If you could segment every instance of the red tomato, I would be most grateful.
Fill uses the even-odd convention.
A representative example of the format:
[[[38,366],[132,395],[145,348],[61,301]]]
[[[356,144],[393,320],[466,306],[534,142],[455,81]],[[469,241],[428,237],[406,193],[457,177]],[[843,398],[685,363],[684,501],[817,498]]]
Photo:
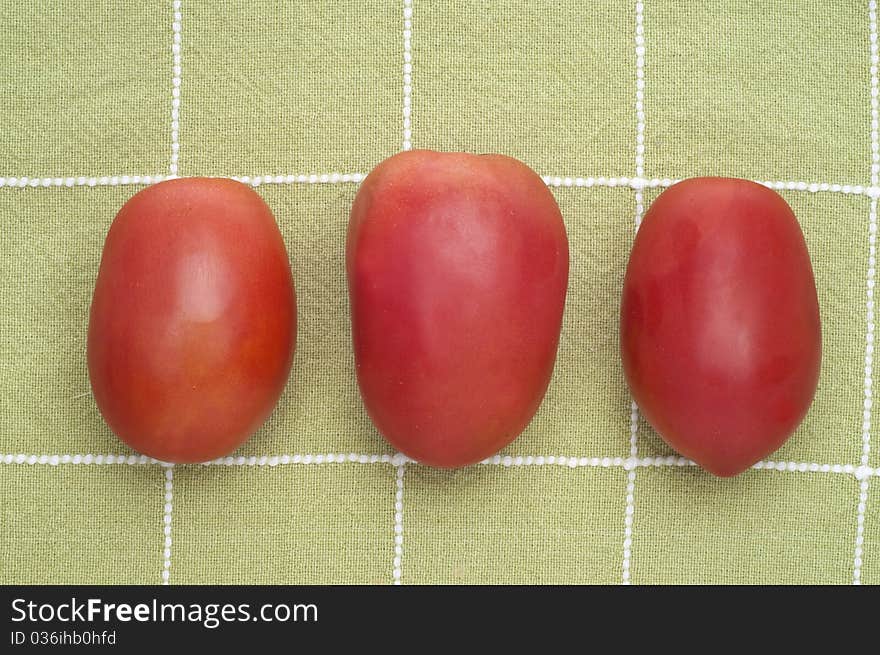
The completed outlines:
[[[184,178],[159,183],[135,194],[120,210],[107,235],[92,302],[88,336],[88,366],[95,401],[111,429],[134,450],[167,462],[199,462],[226,455],[243,443],[269,416],[283,389],[292,363],[296,334],[296,299],[284,240],[268,207],[251,187],[226,179]]]
[[[717,476],[734,476],[780,447],[804,418],[817,388],[821,356],[821,330],[816,288],[809,255],[798,223],[788,204],[774,191],[750,181],[724,178],[697,178],[678,183],[661,194],[649,209],[635,239],[624,282],[620,323],[622,359],[626,378],[643,415],[671,447]]]
[[[480,461],[510,443],[527,426],[540,404],[552,375],[563,313],[568,273],[568,243],[559,207],[540,177],[519,161],[505,156],[411,151],[396,155],[379,164],[362,183],[352,208],[347,243],[347,267],[358,383],[368,412],[380,432],[402,453],[432,466],[457,467]]]

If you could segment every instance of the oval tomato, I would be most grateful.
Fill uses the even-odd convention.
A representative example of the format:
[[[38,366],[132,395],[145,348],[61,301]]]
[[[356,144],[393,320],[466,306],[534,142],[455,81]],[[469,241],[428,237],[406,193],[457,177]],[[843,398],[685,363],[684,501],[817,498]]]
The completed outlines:
[[[625,277],[620,322],[623,367],[634,398],[646,419],[673,448],[717,476],[736,475],[780,447],[804,418],[817,388],[821,355],[821,330],[816,288],[810,259],[799,224],[787,203],[776,192],[750,181],[724,178],[697,178],[678,183],[662,193],[650,207],[636,236]]]
[[[477,462],[506,446],[525,428],[540,405],[553,371],[567,288],[568,248],[566,233],[558,206],[541,178],[518,160],[503,156],[411,151],[395,155],[382,163],[362,182],[351,212],[347,244],[347,267],[357,376],[365,406],[377,429],[402,453],[430,465],[453,467]]]
[[[296,299],[284,240],[268,207],[253,189],[228,179],[184,178],[162,182],[138,192],[121,208],[107,235],[92,301],[88,334],[88,367],[95,401],[112,431],[138,452],[169,462],[200,462],[227,455],[248,438],[268,417],[284,388],[292,362],[296,335]]]

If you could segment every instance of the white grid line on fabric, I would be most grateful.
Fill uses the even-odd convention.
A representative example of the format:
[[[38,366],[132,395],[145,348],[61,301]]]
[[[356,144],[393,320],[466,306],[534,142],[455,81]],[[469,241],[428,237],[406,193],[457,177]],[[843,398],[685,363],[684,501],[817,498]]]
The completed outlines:
[[[869,468],[873,394],[873,359],[875,327],[874,296],[876,261],[877,199],[872,199],[870,204],[869,219],[869,258],[866,285],[866,308],[865,369],[863,411],[861,464],[864,468]],[[869,476],[861,479],[857,512],[857,522],[853,561],[853,585],[861,585],[861,569],[863,561],[864,527],[869,488]],[[876,35],[876,7],[874,1],[870,5],[872,34]],[[876,61],[876,41],[872,41],[872,61]],[[873,143],[877,144],[876,131],[872,129]],[[872,87],[876,90],[876,75],[874,75]],[[875,66],[872,62],[872,69],[876,70]],[[875,95],[871,100],[877,100]]]
[[[163,529],[164,538],[163,547],[163,558],[162,585],[168,585],[170,580],[172,537],[173,488],[174,465],[166,465],[164,475],[164,496]]]
[[[877,199],[872,197],[869,210],[868,243],[868,268],[866,278],[866,326],[864,370],[865,374],[864,385],[861,464],[865,467],[869,465],[873,390],[873,356],[875,327],[874,318],[874,295],[876,260]],[[877,13],[876,0],[869,0],[868,10],[870,53],[871,153],[871,186],[877,186],[880,170],[880,136],[878,136],[878,48]],[[869,489],[869,477],[861,479],[858,503],[856,534],[853,558],[853,585],[861,585],[861,570],[863,559],[864,525]]]
[[[666,188],[680,182],[684,178],[660,177],[647,178],[638,176],[634,177],[589,177],[555,176],[545,175],[541,177],[548,186],[557,187],[627,187],[638,190],[642,190],[646,188]],[[823,182],[813,182],[786,180],[767,180],[753,179],[754,182],[775,190],[802,191],[814,193],[824,192],[839,193],[850,195],[864,195],[874,198],[880,197],[880,187],[876,184],[847,184]]]
[[[57,177],[33,177],[21,176],[0,177],[0,188],[20,189],[29,188],[127,186],[148,186],[169,179],[178,179],[178,175],[150,175],[77,176]],[[235,175],[223,176],[255,187],[265,184],[317,184],[360,183],[367,175],[360,173],[346,173],[332,172],[324,173],[242,176]]]
[[[695,462],[680,456],[643,456],[639,457],[543,455],[495,455],[472,466],[499,466],[504,468],[554,466],[565,468],[622,468],[629,470],[636,468],[669,468],[698,467]],[[275,467],[355,464],[362,465],[391,465],[397,467],[405,465],[426,466],[399,454],[318,453],[314,454],[297,454],[226,457],[202,463],[185,465],[195,467],[226,466]],[[0,465],[51,466],[77,465],[86,466],[104,466],[113,465],[170,467],[170,464],[142,455],[46,454],[0,453]],[[880,477],[880,469],[859,464],[850,464],[768,460],[763,460],[753,465],[750,469],[782,472],[850,475],[860,480],[872,477]]]
[[[407,151],[412,149],[412,125],[411,121],[412,99],[412,21],[413,13],[412,0],[403,0],[403,93],[402,126],[403,135],[402,150]],[[392,565],[392,585],[401,585],[403,573],[402,565],[403,559],[404,536],[403,531],[403,505],[405,466],[410,459],[399,453],[392,458],[392,462],[395,466],[394,541]]]
[[[367,175],[360,173],[345,173],[331,172],[333,173],[289,174],[284,175],[246,176],[231,176],[235,180],[256,187],[265,184],[323,184],[352,183],[359,184]]]
[[[862,464],[867,464],[870,453],[871,419],[873,388],[873,359],[875,327],[874,294],[876,271],[877,199],[872,199],[870,205],[868,231],[868,268],[866,276],[866,326],[865,341],[863,407],[862,436],[862,447],[861,458]]]
[[[405,458],[401,457],[395,457],[395,480],[394,526],[394,552],[392,574],[393,585],[402,585],[402,566],[404,539],[403,526],[403,504],[405,465]]]
[[[108,176],[63,176],[45,177],[11,176],[0,177],[0,188],[15,189],[36,188],[121,186],[134,185],[146,186],[168,179],[176,179],[178,175],[138,175],[124,174]],[[577,177],[567,176],[541,175],[542,179],[549,187],[573,187],[582,188],[605,187],[618,187],[639,190],[650,188],[666,188],[680,182],[681,178],[608,177],[604,176]],[[297,173],[257,175],[221,175],[215,177],[227,177],[255,187],[264,184],[317,184],[360,183],[367,175],[363,173]],[[872,198],[880,198],[880,184],[850,184],[780,180],[771,181],[758,179],[752,181],[775,190],[817,193],[833,193],[849,195],[862,195]]]
[[[634,35],[636,62],[636,96],[635,101],[636,121],[635,171],[637,179],[644,179],[645,128],[646,124],[644,98],[645,77],[644,73],[645,51],[645,43],[643,13],[644,6],[642,0],[637,0],[635,7],[635,31]],[[631,582],[632,536],[635,510],[634,499],[636,476],[636,468],[630,465],[627,469],[627,482],[625,492],[624,534],[623,543],[621,583],[628,586]],[[630,410],[630,461],[636,460],[638,455],[638,435],[639,413],[637,404],[633,399]],[[635,188],[634,198],[636,206],[634,232],[639,230],[644,210],[643,191],[641,187]]]
[[[412,27],[412,0],[404,0],[403,5],[403,81],[403,107],[402,111],[403,121],[403,135],[402,150],[406,151],[412,149],[411,113],[412,107],[412,49],[411,45]]]
[[[853,585],[861,585],[861,569],[863,562],[864,526],[870,481],[870,478],[866,477],[860,481],[859,490],[859,498],[857,512],[857,524],[853,564]]]
[[[169,166],[169,179],[177,177],[180,144],[179,135],[180,102],[182,66],[181,54],[182,42],[182,9],[180,0],[173,0],[172,5],[172,91],[170,124],[171,140],[171,150]],[[164,475],[163,545],[163,566],[161,577],[163,585],[170,585],[172,544],[173,479],[174,472],[173,464],[169,465],[163,464],[166,468]],[[124,175],[119,181],[124,182]],[[108,178],[111,182],[116,178]]]
[[[55,177],[40,177],[14,176],[0,177],[0,188],[19,188],[77,187],[86,186],[90,187],[103,186],[146,185],[157,183],[170,177],[162,174],[150,175],[132,175],[125,174],[109,176],[77,176]]]
[[[622,572],[622,584],[627,585],[631,584],[632,531],[634,516],[634,496],[636,476],[636,471],[635,467],[628,468],[625,503],[624,528]]]
[[[880,181],[880,134],[878,134],[878,102],[880,102],[880,84],[878,84],[878,65],[880,65],[880,57],[878,57],[878,46],[877,9],[876,0],[870,0],[868,8],[870,49],[871,103],[871,144],[872,154],[871,177],[871,186],[877,186]]]
[[[172,5],[173,11],[172,34],[172,95],[171,124],[171,149],[169,170],[172,177],[178,174],[179,146],[179,119],[181,76],[181,37],[182,23],[181,4],[180,0],[174,0]]]

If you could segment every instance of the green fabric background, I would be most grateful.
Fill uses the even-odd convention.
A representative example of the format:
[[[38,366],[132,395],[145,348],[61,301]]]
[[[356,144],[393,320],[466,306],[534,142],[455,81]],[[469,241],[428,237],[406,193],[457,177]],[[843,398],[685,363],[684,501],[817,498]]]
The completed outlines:
[[[56,2],[38,6],[0,0],[0,281],[0,583],[159,582],[168,557],[171,583],[391,583],[397,567],[403,583],[615,583],[623,580],[627,471],[621,466],[477,466],[449,473],[407,463],[403,477],[402,560],[395,563],[395,465],[388,461],[173,468],[173,503],[166,509],[161,465],[16,463],[16,455],[132,454],[107,429],[91,398],[85,363],[85,323],[104,236],[117,209],[140,186],[101,184],[101,176],[168,175],[171,152],[172,3]],[[867,185],[871,184],[871,51],[867,0],[682,3],[645,0],[645,176],[675,179],[709,172],[765,180]],[[184,0],[182,10],[179,174],[245,176],[364,173],[403,144],[404,1],[277,2]],[[636,147],[636,2],[414,1],[412,23],[412,146],[511,154],[548,176],[634,176]],[[629,572],[634,583],[851,583],[854,575],[860,480],[850,473],[756,470],[722,481],[689,466],[636,468]],[[247,457],[341,453],[392,455],[364,414],[354,377],[342,256],[347,214],[358,185],[342,184],[262,184],[257,188],[275,212],[288,246],[299,298],[299,343],[291,382],[270,422],[236,454]],[[570,289],[554,381],[532,426],[502,455],[627,458],[630,453],[630,404],[617,353],[617,305],[636,216],[636,193],[627,186],[553,187],[572,241]],[[854,193],[783,191],[802,224],[814,263],[822,311],[824,360],[818,395],[806,421],[772,460],[859,466],[862,449],[870,196]],[[864,516],[863,582],[880,583],[880,478],[873,477]],[[636,441],[640,458],[673,454],[642,421]],[[62,178],[62,186],[19,188],[20,177]],[[880,467],[880,437],[872,420],[870,466]],[[97,185],[63,186],[67,177],[96,177]],[[171,509],[171,549],[165,553],[164,516]],[[660,192],[646,189],[645,206]]]

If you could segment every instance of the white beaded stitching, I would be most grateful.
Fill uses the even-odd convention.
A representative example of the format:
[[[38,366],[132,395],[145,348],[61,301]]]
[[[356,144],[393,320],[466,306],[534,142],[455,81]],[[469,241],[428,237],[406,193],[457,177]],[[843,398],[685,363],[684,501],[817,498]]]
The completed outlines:
[[[359,184],[366,176],[361,173],[343,173],[334,172],[330,173],[293,174],[277,175],[247,176],[230,176],[235,180],[255,187],[266,184],[328,184],[351,183]]]
[[[862,465],[867,465],[870,453],[870,442],[873,372],[874,320],[874,295],[876,260],[877,202],[875,197],[870,203],[868,236],[869,252],[866,286],[866,343],[863,421],[863,445],[861,459]],[[871,176],[872,186],[877,186],[880,169],[880,137],[878,135],[878,57],[876,0],[872,0],[869,3],[869,17],[871,41],[871,106],[872,126],[871,133],[872,155]]]
[[[44,454],[40,455],[20,453],[16,454],[0,453],[0,463],[7,464],[43,464],[53,466],[74,464],[75,465],[139,465],[162,464],[158,460],[143,455],[85,454]]]
[[[644,159],[645,145],[644,141],[645,131],[644,94],[645,81],[644,68],[645,44],[643,17],[643,2],[639,0],[635,6],[636,16],[635,39],[636,69],[636,111],[637,125],[635,166],[637,178],[644,178]]]
[[[170,580],[172,537],[172,533],[173,489],[173,465],[162,465],[165,467],[163,528],[164,539],[163,556],[162,585],[168,585]]]
[[[546,185],[553,187],[617,187],[641,190],[648,188],[666,188],[678,183],[681,179],[667,177],[663,178],[647,178],[639,176],[631,177],[580,177],[543,175],[542,179]],[[796,191],[814,193],[824,192],[848,195],[863,195],[874,198],[880,197],[880,187],[875,182],[870,185],[809,182],[801,181],[779,181],[751,180],[756,183],[775,190]]]
[[[411,45],[412,27],[412,0],[404,0],[403,14],[404,18],[403,39],[403,56],[404,60],[403,69],[403,142],[402,149],[406,151],[412,148],[411,112],[412,108],[412,49]]]
[[[868,250],[868,267],[866,279],[866,325],[864,374],[864,394],[862,412],[862,440],[861,465],[856,475],[860,480],[860,492],[857,513],[857,527],[853,561],[853,585],[861,585],[861,570],[863,558],[864,525],[870,479],[867,472],[871,470],[869,466],[873,391],[873,356],[875,328],[874,297],[876,258],[877,209],[878,201],[876,196],[872,196],[869,209]],[[877,11],[876,0],[869,0],[868,11],[870,42],[871,116],[871,187],[877,187],[880,170],[880,136],[878,136],[878,48]]]
[[[56,177],[0,177],[0,187],[16,188],[81,187],[147,185],[161,181],[169,177],[162,175],[115,175],[113,176],[78,176]]]
[[[864,477],[860,482],[860,489],[857,513],[857,526],[854,553],[853,568],[853,585],[861,585],[861,569],[863,562],[864,526],[870,479],[869,477]]]
[[[181,36],[182,24],[181,4],[180,0],[174,0],[173,5],[172,42],[172,58],[173,62],[172,75],[172,99],[171,122],[171,138],[170,175],[177,176],[180,144],[179,139],[179,120],[181,77]]]
[[[627,473],[627,479],[625,503],[624,529],[622,571],[622,584],[627,585],[631,583],[632,532],[635,509],[634,502],[634,495],[636,476],[636,470],[639,460],[637,454],[638,420],[638,408],[634,400],[631,404],[630,423],[630,457],[622,463]]]
[[[412,125],[411,121],[412,101],[412,17],[413,13],[412,0],[403,0],[403,59],[403,134],[402,151],[412,150]],[[403,533],[403,500],[405,465],[410,459],[399,453],[394,456],[392,463],[396,466],[395,485],[394,530],[394,552],[392,572],[392,581],[394,585],[402,585]]]
[[[861,573],[863,549],[865,515],[869,485],[869,466],[873,392],[873,358],[875,326],[874,319],[874,296],[876,257],[877,199],[871,199],[869,214],[869,262],[866,286],[866,336],[864,370],[864,395],[862,411],[862,436],[861,465],[855,474],[861,479],[857,518],[857,528],[853,562],[853,585],[861,585]],[[870,3],[871,11],[872,34],[876,35],[876,13],[875,2]],[[872,45],[872,61],[876,56],[876,41]],[[876,144],[876,131],[871,131],[875,138]],[[876,74],[873,81],[876,85]]]
[[[643,11],[643,1],[637,0],[635,9],[636,102],[635,100],[636,117],[635,176],[636,184],[631,186],[635,191],[635,232],[639,230],[644,212],[644,203],[643,186],[637,182],[644,179],[645,143],[645,132],[646,122],[644,102],[645,76],[644,70],[645,56],[645,45]],[[627,471],[627,480],[625,502],[624,531],[622,563],[622,584],[629,585],[631,580],[632,539],[634,515],[634,495],[636,476],[636,463],[638,459],[638,423],[639,411],[636,402],[632,400],[630,410],[630,459],[623,465]]]
[[[217,459],[201,464],[203,466],[267,466],[274,467],[280,465],[338,464],[349,463],[374,464],[379,463],[392,463],[392,456],[387,454],[380,455],[376,454],[370,455],[352,453],[348,454],[338,453],[329,453],[327,454],[289,454],[269,456],[230,456]]]
[[[610,456],[598,457],[555,455],[497,455],[480,461],[476,466],[528,467],[537,466],[554,466],[566,468],[623,468],[628,471],[637,468],[684,467],[696,467],[695,462],[680,456],[652,456],[632,457]],[[364,464],[389,464],[395,466],[410,464],[423,465],[400,454],[320,453],[249,456],[233,456],[221,458],[192,466],[227,466],[274,467],[292,465]],[[19,465],[130,465],[134,466],[145,465],[172,466],[167,463],[141,455],[48,454],[0,453],[0,464]],[[753,465],[751,469],[787,472],[826,473],[851,475],[860,480],[870,477],[880,477],[880,469],[858,464],[834,464],[806,462],[763,460]]]
[[[880,136],[878,134],[878,98],[880,94],[880,84],[878,84],[878,64],[880,64],[880,57],[878,53],[877,7],[876,0],[870,0],[868,4],[869,14],[870,54],[871,100],[871,147],[872,153],[871,176],[871,184],[873,188],[878,186],[880,175]]]
[[[637,190],[647,188],[668,187],[682,180],[679,179],[665,178],[645,178],[640,174],[634,177],[618,177],[598,176],[594,177],[541,175],[542,179],[547,186],[554,187],[613,187],[629,188]],[[637,154],[637,166],[643,166],[643,154]]]
[[[396,456],[393,460],[395,467],[395,493],[394,516],[394,553],[392,571],[392,580],[394,585],[402,585],[402,566],[404,539],[403,532],[403,505],[404,481],[406,458]]]
[[[873,357],[875,330],[874,295],[876,264],[877,198],[870,201],[868,239],[869,243],[868,264],[868,269],[866,277],[866,321],[864,371],[864,383],[862,417],[862,441],[861,464],[867,465],[870,453],[871,418],[873,387]]]
[[[147,185],[167,179],[175,179],[177,175],[158,175],[77,176],[57,177],[0,176],[0,188],[14,189],[86,186]],[[580,177],[543,175],[542,179],[546,185],[553,187],[615,187],[639,190],[650,188],[666,188],[682,180],[675,178],[612,177]],[[346,173],[332,172],[328,173],[258,175],[254,176],[218,175],[256,186],[262,184],[319,184],[360,183],[367,176],[362,173]],[[806,182],[800,181],[774,181],[752,180],[771,189],[814,193],[823,192],[850,195],[861,195],[880,199],[880,186],[874,184],[868,185]]]

